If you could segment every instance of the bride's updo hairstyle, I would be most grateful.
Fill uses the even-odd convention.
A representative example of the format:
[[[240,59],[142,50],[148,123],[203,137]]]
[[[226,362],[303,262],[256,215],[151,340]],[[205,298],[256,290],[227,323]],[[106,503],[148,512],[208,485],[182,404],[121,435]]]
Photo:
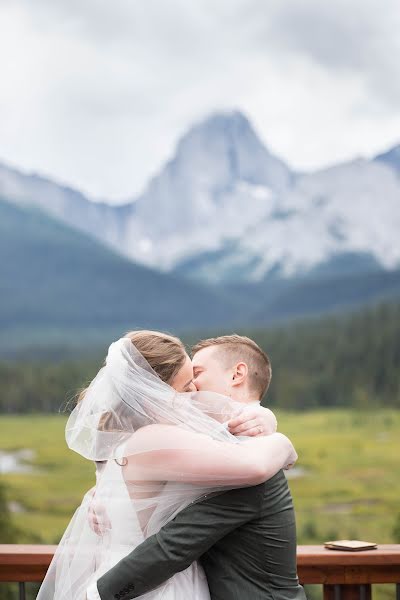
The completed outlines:
[[[130,339],[132,343],[145,359],[161,380],[170,385],[174,378],[185,362],[187,357],[187,353],[184,345],[180,339],[176,337],[162,332],[147,330],[141,330],[127,332],[124,337]],[[112,431],[116,426],[112,413],[105,412],[101,418],[99,424],[99,429],[106,431]],[[88,386],[79,392],[77,399],[77,403],[84,401]]]
[[[156,331],[146,330],[139,330],[126,333],[124,337],[128,338],[149,364],[162,381],[166,383],[171,384],[174,378],[185,362],[187,355],[185,347],[180,339],[172,335]],[[88,388],[83,388],[79,393],[77,399],[78,403],[84,400],[85,395]]]
[[[171,384],[177,373],[181,369],[185,362],[187,355],[185,347],[180,339],[174,336],[161,332],[146,330],[132,331],[125,334],[150,365],[160,378],[164,382]]]

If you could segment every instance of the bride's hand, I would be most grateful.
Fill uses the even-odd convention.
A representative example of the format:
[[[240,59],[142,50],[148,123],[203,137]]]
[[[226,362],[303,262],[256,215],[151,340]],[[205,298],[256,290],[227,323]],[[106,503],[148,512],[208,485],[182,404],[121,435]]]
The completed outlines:
[[[247,408],[245,406],[235,414],[228,423],[228,430],[234,435],[249,436],[253,437],[269,435],[277,431],[277,421],[275,415],[270,409],[260,406]]]

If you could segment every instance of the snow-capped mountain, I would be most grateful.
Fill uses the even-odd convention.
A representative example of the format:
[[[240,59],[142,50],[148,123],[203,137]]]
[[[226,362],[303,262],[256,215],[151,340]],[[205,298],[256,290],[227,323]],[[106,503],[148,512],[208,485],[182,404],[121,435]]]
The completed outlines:
[[[386,152],[379,155],[375,157],[375,161],[383,162],[392,168],[400,175],[400,144],[390,149]]]
[[[214,115],[193,127],[178,143],[175,155],[151,181],[142,195],[121,207],[94,204],[79,193],[35,176],[28,177],[4,167],[0,169],[0,195],[17,202],[38,204],[43,210],[96,237],[137,262],[166,271],[174,271],[195,278],[218,282],[260,281],[269,276],[292,278],[314,273],[321,275],[334,264],[336,269],[349,270],[349,256],[353,267],[393,269],[400,265],[400,244],[397,239],[400,225],[400,146],[378,156],[375,160],[359,159],[312,173],[297,174],[267,150],[254,131],[248,119],[238,112]]]
[[[242,277],[257,281],[272,273],[285,277],[301,277],[318,268],[322,274],[321,266],[330,264],[342,255],[358,257],[358,264],[368,262],[370,267],[379,265],[385,269],[394,269],[400,264],[400,244],[398,240],[398,233],[400,226],[400,180],[394,170],[380,161],[359,160],[344,164],[312,174],[298,176],[292,185],[284,193],[270,196],[269,205],[263,217],[248,228],[242,237],[233,244],[231,240],[218,252],[196,257],[195,262],[187,261],[179,266],[185,273],[194,268],[194,273],[219,279],[229,276],[232,281],[239,272]]]
[[[143,263],[166,270],[174,269],[181,262],[204,252],[217,251],[228,239],[240,239],[250,228],[267,214],[271,199],[283,193],[291,182],[291,173],[287,166],[268,152],[242,114],[235,112],[231,114],[219,114],[194,127],[180,140],[174,157],[150,183],[144,193],[136,200],[134,217],[127,224],[124,247],[128,254]]]

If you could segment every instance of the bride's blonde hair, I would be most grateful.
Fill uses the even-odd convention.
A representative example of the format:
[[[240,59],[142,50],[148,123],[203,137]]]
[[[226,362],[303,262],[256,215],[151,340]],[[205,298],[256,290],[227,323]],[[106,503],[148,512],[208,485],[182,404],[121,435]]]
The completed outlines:
[[[146,360],[152,368],[164,382],[171,384],[174,378],[185,362],[187,354],[184,344],[179,338],[162,332],[147,330],[130,331],[124,336],[130,338],[133,344]]]
[[[184,365],[187,355],[185,347],[182,341],[176,337],[162,332],[147,330],[140,330],[127,332],[124,337],[129,338],[134,346],[146,360],[162,381],[170,384],[179,370]],[[101,417],[98,425],[99,429],[106,431],[112,431],[116,426],[114,415],[110,412],[106,412]],[[84,400],[88,387],[79,391],[77,398],[77,404]]]
[[[178,338],[172,335],[162,332],[147,330],[139,330],[126,333],[124,337],[129,338],[134,346],[146,360],[163,382],[171,384],[174,378],[185,362],[187,354],[183,342]],[[77,403],[81,402],[84,398],[88,388],[87,387],[79,391],[77,398]]]

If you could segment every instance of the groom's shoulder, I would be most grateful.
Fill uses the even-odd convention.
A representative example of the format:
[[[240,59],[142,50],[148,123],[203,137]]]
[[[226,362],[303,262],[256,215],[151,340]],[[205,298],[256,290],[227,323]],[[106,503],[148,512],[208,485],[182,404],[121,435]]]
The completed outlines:
[[[293,503],[291,494],[287,479],[283,470],[280,470],[276,475],[261,485],[262,489],[262,497],[263,495],[262,504],[263,510],[268,509],[274,506],[286,506],[287,508],[291,508]]]
[[[264,483],[253,486],[242,487],[214,493],[212,493],[199,503],[200,507],[203,503],[215,506],[219,505],[225,507],[225,509],[231,509],[235,510],[235,507],[241,507],[245,505],[249,508],[251,507],[256,508],[260,503],[264,494]]]
[[[186,514],[190,515],[190,519],[198,518],[202,515],[208,518],[214,518],[216,514],[224,514],[227,519],[229,515],[245,515],[249,518],[260,515],[260,511],[264,511],[269,506],[273,506],[285,499],[291,501],[290,493],[283,470],[279,472],[266,482],[253,486],[243,487],[209,494],[199,501],[191,504],[181,512],[182,515]],[[192,513],[197,513],[195,518]]]
[[[216,496],[222,500],[223,497],[239,498],[246,497],[258,499],[267,492],[270,493],[276,490],[280,490],[283,488],[288,489],[287,480],[283,470],[281,470],[271,478],[263,483],[252,486],[240,488],[236,488],[220,493]]]
[[[271,478],[262,484],[261,485],[267,488],[270,488],[283,485],[287,486],[287,480],[283,469],[281,469]]]
[[[271,478],[258,486],[260,489],[260,494],[271,499],[277,496],[277,495],[281,496],[290,492],[287,479],[282,469]]]
[[[267,498],[269,503],[282,499],[290,494],[290,492],[284,472],[281,470],[267,481],[257,485],[247,487],[237,488],[213,495],[209,498],[212,504],[220,504],[235,511],[235,507],[242,507],[245,503],[250,510],[260,510],[264,505]]]
[[[245,499],[249,501],[260,502],[266,493],[272,494],[275,491],[280,491],[283,489],[288,489],[287,481],[283,471],[282,469],[271,478],[263,483],[252,486],[236,488],[215,494],[216,495],[210,494],[217,503],[222,503],[227,501],[228,498],[233,503],[242,501]]]

